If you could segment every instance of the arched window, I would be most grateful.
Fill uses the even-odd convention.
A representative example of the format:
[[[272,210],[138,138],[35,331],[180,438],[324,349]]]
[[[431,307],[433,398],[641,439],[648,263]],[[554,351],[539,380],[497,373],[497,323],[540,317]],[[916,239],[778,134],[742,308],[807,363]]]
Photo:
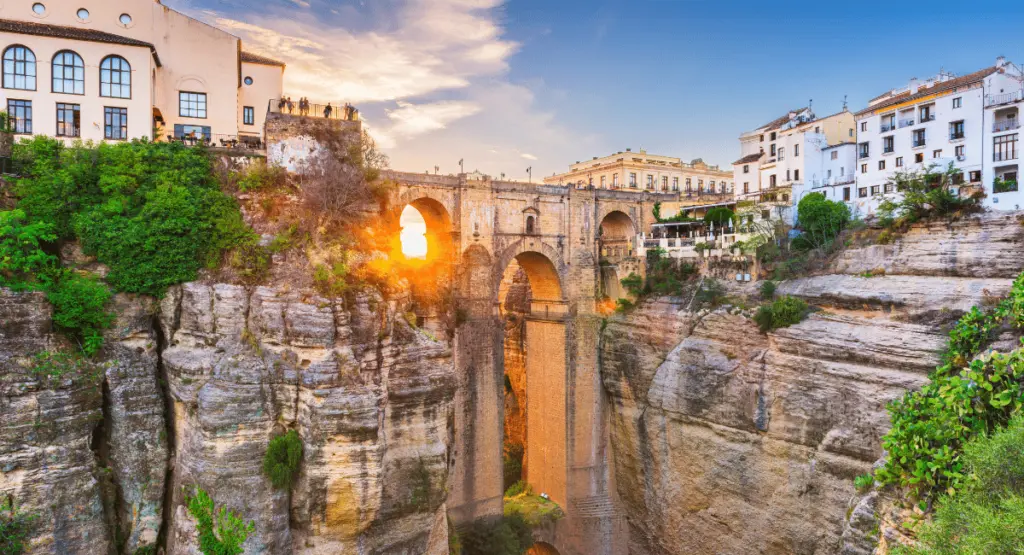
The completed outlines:
[[[36,90],[36,61],[34,53],[25,46],[13,45],[5,50],[3,56],[3,71],[2,86],[9,89]]]
[[[52,64],[53,73],[52,82],[53,93],[59,93],[85,95],[84,76],[84,64],[82,59],[75,51],[59,51],[54,57]]]
[[[534,216],[530,215],[526,217],[526,234],[534,234]]]
[[[100,96],[107,97],[129,99],[131,98],[131,67],[127,60],[119,56],[113,55],[103,59],[100,65]]]

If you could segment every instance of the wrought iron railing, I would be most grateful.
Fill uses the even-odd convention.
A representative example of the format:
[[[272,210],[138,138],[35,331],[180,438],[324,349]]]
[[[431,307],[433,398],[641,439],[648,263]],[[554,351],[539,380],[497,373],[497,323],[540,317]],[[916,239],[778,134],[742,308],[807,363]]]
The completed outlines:
[[[985,98],[985,106],[987,107],[1020,101],[1024,98],[1024,91],[1020,90],[1009,93],[1005,93],[996,95],[987,95]]]
[[[298,116],[347,121],[359,121],[359,110],[347,103],[332,104],[334,103],[321,104],[298,101],[287,97],[280,99],[271,99],[268,104],[268,113],[277,113]]]
[[[904,119],[899,121],[899,128],[903,128],[914,125],[916,121],[912,118],[910,119]]]
[[[993,127],[993,132],[1002,132],[1017,129],[1020,127],[1019,121],[1016,119],[1008,119],[1006,120],[994,122]]]

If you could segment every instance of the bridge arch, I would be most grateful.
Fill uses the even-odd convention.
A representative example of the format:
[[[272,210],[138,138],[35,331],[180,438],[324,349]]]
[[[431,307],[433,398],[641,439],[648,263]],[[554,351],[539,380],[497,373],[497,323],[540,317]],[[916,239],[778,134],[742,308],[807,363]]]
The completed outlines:
[[[551,544],[544,542],[536,542],[527,550],[527,555],[561,555],[559,551]]]
[[[496,260],[492,289],[494,298],[500,300],[501,290],[501,282],[509,266],[515,261],[528,275],[535,299],[550,302],[561,303],[565,301],[567,296],[563,286],[567,273],[567,267],[558,251],[543,242],[520,240],[504,249]]]

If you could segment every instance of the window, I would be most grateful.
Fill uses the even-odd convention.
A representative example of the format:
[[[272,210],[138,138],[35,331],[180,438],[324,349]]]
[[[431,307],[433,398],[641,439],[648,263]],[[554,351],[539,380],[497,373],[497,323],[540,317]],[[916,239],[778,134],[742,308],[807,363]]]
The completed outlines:
[[[530,215],[526,217],[526,234],[534,234],[535,221],[534,216]]]
[[[654,176],[652,175],[647,175],[646,188],[649,189],[653,189],[654,187]]]
[[[246,76],[243,81],[245,85],[250,86],[255,82],[251,76]]]
[[[883,189],[884,193],[890,193],[894,192],[895,188],[894,184],[890,183],[886,183],[885,185],[884,183]]]
[[[933,158],[936,159],[940,158],[942,155],[942,150],[940,149],[938,149],[933,151]]]
[[[778,149],[778,160],[780,160],[780,161],[785,159],[785,149],[784,147]]]
[[[838,151],[833,150],[830,154],[830,158],[833,160],[837,160],[838,158]]]
[[[904,163],[903,162],[903,157],[897,157],[895,161],[895,166],[898,167],[903,167]]]
[[[685,182],[686,191],[689,192],[691,191],[691,178],[687,178],[686,177]]]
[[[846,186],[843,190],[843,200],[846,201],[850,201],[851,199],[851,188]]]
[[[784,202],[788,202],[789,200],[789,195],[784,193],[783,195],[782,193],[782,201]]]
[[[205,93],[185,92],[179,92],[179,114],[181,117],[202,118],[207,118],[207,96]]]
[[[800,179],[800,173],[799,169],[795,169],[794,172],[794,179],[795,181],[799,181]]]
[[[791,181],[791,170],[787,169],[786,172],[786,182]]]
[[[243,109],[243,125],[254,125],[255,118],[254,113],[254,107],[249,106],[245,106]],[[604,186],[605,176],[602,176],[602,187]]]
[[[1017,142],[1018,134],[1014,133],[1009,135],[1002,136],[994,138],[994,161],[1000,161],[1013,160],[1017,158]]]
[[[920,121],[925,122],[930,121],[934,119],[934,115],[932,113],[932,105],[922,106],[920,109]]]
[[[885,160],[880,160],[878,163],[878,169],[881,170],[885,170],[885,166],[886,166]]]
[[[8,99],[7,106],[7,111],[10,118],[12,131],[17,134],[30,134],[33,132],[32,127],[32,105],[31,101],[23,100]]]
[[[698,190],[703,189],[703,183],[704,185],[703,179],[699,179],[698,178],[697,183]]]
[[[80,124],[80,105],[76,104],[57,103],[56,108],[57,112],[57,122],[56,135],[63,137],[80,137],[80,133],[81,129]]]
[[[208,140],[212,138],[212,131],[211,127],[207,126],[180,124],[175,124],[174,129],[174,137],[179,139],[183,137],[193,137],[197,138],[202,137]],[[578,184],[582,187],[582,179]]]
[[[854,137],[854,129],[852,128],[848,129],[849,137]]]
[[[820,133],[820,126],[816,126],[814,130],[815,134]]]
[[[797,144],[793,146],[794,152],[794,157],[799,157],[800,154],[799,147],[801,145]]]
[[[871,196],[875,196],[880,194],[880,186],[876,185],[875,186],[871,186]]]
[[[124,26],[129,26],[132,22],[132,18],[129,14],[125,13],[122,13],[119,18],[119,22]]]
[[[777,183],[776,174],[775,176],[774,174],[769,177],[769,181],[770,187],[775,187]]]
[[[602,175],[600,178],[600,185],[602,189],[607,187],[606,186],[607,182],[607,177]],[[249,110],[249,106],[244,109]]]
[[[888,136],[883,138],[883,153],[890,153],[894,152],[894,136]]]
[[[924,158],[924,154],[922,153],[916,153],[915,156],[915,163],[923,163]]]
[[[863,173],[867,173],[868,170],[866,169],[868,168],[867,164],[862,164],[861,167],[861,172]]]
[[[88,10],[84,8],[80,8],[77,12],[76,14],[79,20],[85,21],[89,19],[90,14]]]
[[[840,169],[840,176],[846,175],[845,174],[845,168],[846,167],[842,166],[838,169]]]
[[[775,141],[777,136],[775,131],[770,134],[770,139],[771,141]]]
[[[52,92],[57,93],[85,95],[84,77],[84,64],[81,57],[77,53],[65,50],[57,53],[54,57],[52,63]]]
[[[955,155],[958,159],[962,159],[965,155],[965,145],[960,145],[956,146],[954,151]]]
[[[36,60],[33,52],[25,46],[15,45],[5,49],[3,56],[3,88],[26,90],[36,90]]]
[[[862,142],[864,143],[859,143],[858,148],[859,158],[863,159],[864,158],[868,158],[870,155],[870,148],[869,150],[870,143],[866,142]]]
[[[858,189],[858,196],[861,198],[866,198],[868,195],[868,190],[866,187],[862,187]]]
[[[666,176],[662,176],[662,183],[661,183],[663,192],[668,190],[668,177]]]
[[[101,61],[100,68],[100,96],[105,97],[131,99],[131,68],[129,63],[125,59],[118,56],[108,56]]]
[[[981,180],[981,171],[979,170],[974,170],[969,172],[969,176],[970,182],[975,183],[980,182]]]
[[[633,188],[636,188],[637,184],[637,174],[634,172],[630,172],[629,177],[629,186]]]
[[[960,97],[956,97],[952,99],[952,108],[955,109],[961,108],[962,104],[962,98]]]
[[[866,132],[867,130],[867,122],[865,121],[860,123],[860,131],[862,132]]]
[[[105,117],[104,138],[114,140],[123,140],[127,139],[127,108],[105,107],[104,110]]]
[[[46,9],[44,4],[38,2],[33,4],[32,9],[35,14],[40,16],[46,14]]]
[[[743,192],[746,193],[744,194],[749,193],[749,182],[744,182],[743,187]]]
[[[964,120],[952,122],[950,124],[950,140],[964,139],[965,135]]]
[[[679,178],[677,177],[673,177],[672,190],[675,191],[679,191]]]
[[[920,147],[926,145],[925,129],[918,129],[913,131],[913,147]]]
[[[775,144],[771,144],[770,147],[770,156],[775,156],[776,154],[776,146]]]
[[[964,176],[963,172],[955,173],[952,177],[952,183],[956,185],[962,185],[964,182]]]
[[[748,174],[749,172],[749,165],[744,165],[743,168],[743,172],[744,174]]]
[[[617,173],[612,175],[612,187],[617,189],[618,185],[618,175]]]

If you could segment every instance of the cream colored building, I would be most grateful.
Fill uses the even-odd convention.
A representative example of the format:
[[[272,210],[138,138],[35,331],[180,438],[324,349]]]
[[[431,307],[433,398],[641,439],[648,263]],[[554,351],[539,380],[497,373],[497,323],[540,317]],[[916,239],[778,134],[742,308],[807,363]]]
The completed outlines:
[[[566,173],[552,175],[543,180],[545,184],[562,185],[572,184],[579,188],[591,186],[595,188],[643,191],[678,194],[683,198],[695,199],[703,195],[731,195],[733,188],[732,172],[720,170],[718,166],[709,165],[698,159],[688,163],[679,158],[649,154],[643,150],[635,152],[628,150],[600,158],[594,157],[591,161],[574,163]]]
[[[156,0],[83,1],[74,4],[61,0],[5,0],[0,3],[0,47],[3,53],[2,105],[15,120],[16,132],[93,140],[118,140],[136,138],[162,139],[194,133],[201,134],[216,143],[246,135],[259,137],[270,100],[282,97],[284,63],[244,52],[238,37],[170,9]]]

